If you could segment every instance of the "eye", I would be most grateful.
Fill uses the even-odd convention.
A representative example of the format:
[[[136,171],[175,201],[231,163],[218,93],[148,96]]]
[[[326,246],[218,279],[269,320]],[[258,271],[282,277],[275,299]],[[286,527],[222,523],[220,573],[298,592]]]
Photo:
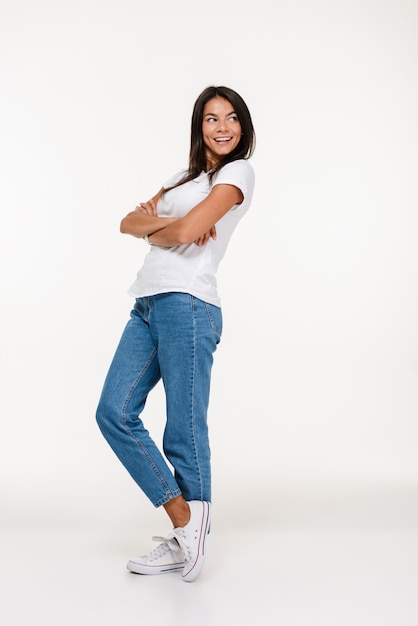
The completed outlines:
[[[235,115],[231,115],[228,119],[229,119],[229,121],[233,122],[237,122],[238,120],[238,119],[237,115],[233,114]]]
[[[207,117],[205,120],[205,121],[210,122],[215,122],[217,121],[215,117]]]

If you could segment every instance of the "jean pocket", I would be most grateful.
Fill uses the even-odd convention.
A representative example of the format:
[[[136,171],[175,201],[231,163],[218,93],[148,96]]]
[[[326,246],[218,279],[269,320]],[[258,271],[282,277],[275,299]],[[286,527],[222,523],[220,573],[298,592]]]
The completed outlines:
[[[218,341],[220,340],[222,333],[222,313],[221,308],[211,304],[205,302],[205,305],[209,321],[210,326],[212,330],[218,337]]]

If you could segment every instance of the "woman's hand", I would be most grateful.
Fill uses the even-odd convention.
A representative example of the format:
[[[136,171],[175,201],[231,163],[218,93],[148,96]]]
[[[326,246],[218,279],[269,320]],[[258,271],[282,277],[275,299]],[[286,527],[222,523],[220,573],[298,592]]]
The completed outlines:
[[[135,207],[135,211],[141,212],[145,214],[153,216],[157,216],[157,203],[154,199],[150,199],[149,201],[142,203]]]
[[[214,224],[206,233],[205,233],[200,237],[194,241],[195,244],[199,246],[206,245],[211,237],[214,240],[216,240],[216,228]]]

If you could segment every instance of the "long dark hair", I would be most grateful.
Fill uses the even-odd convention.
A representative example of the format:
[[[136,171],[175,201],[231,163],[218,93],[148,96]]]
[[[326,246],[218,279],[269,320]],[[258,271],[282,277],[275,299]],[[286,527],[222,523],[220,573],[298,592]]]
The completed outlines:
[[[194,104],[191,123],[191,137],[188,169],[185,175],[173,188],[195,179],[201,172],[206,170],[206,147],[203,139],[202,126],[204,108],[207,102],[216,97],[221,97],[228,101],[237,115],[241,128],[242,133],[240,141],[236,148],[217,163],[215,167],[208,173],[210,182],[218,171],[228,163],[240,159],[249,159],[254,151],[256,138],[251,116],[248,108],[242,97],[233,89],[223,86],[209,86],[200,94]]]

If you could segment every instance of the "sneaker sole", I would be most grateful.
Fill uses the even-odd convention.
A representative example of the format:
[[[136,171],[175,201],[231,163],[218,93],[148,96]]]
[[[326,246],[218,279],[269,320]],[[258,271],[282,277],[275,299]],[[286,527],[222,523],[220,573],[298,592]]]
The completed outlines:
[[[142,564],[137,563],[133,561],[128,561],[127,566],[126,566],[129,571],[136,574],[149,575],[157,575],[176,572],[184,570],[184,562],[179,563],[165,566],[154,566]]]

